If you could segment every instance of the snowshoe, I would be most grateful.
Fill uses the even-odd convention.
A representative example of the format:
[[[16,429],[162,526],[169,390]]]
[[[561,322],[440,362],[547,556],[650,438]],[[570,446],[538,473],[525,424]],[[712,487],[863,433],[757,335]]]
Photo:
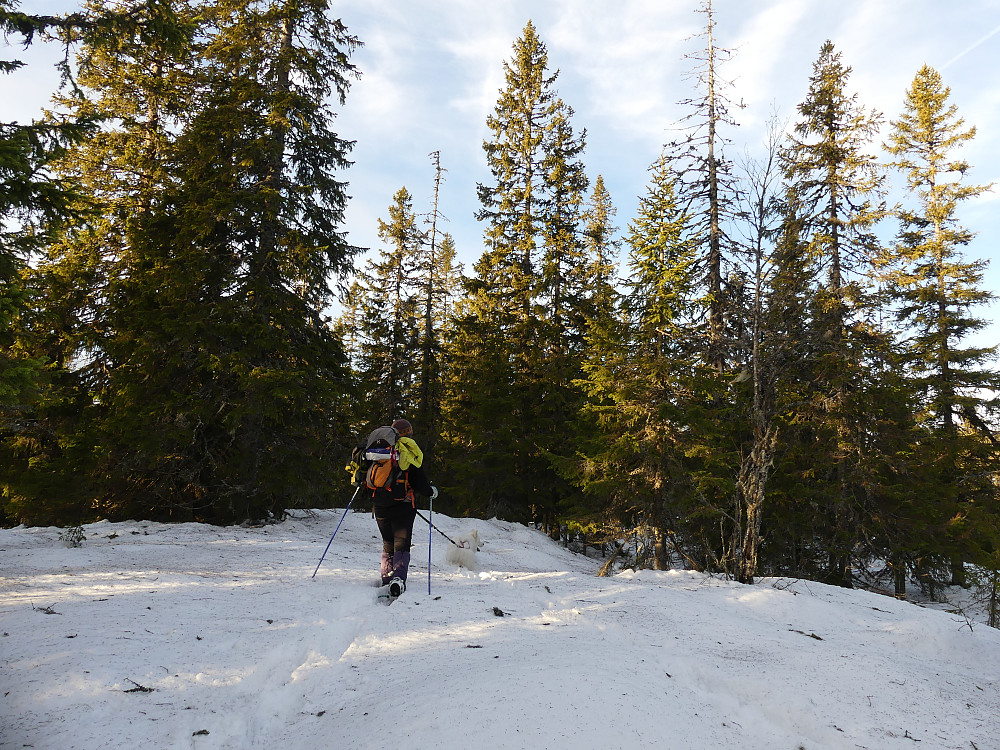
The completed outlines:
[[[390,597],[395,598],[401,595],[405,590],[405,580],[398,578],[393,578],[388,587]]]

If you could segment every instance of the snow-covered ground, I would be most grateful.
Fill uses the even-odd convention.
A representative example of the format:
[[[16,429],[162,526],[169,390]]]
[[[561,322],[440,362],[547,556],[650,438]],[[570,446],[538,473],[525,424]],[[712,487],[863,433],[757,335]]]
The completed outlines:
[[[0,747],[49,749],[160,748],[305,750],[367,748],[602,748],[789,750],[832,748],[997,750],[1000,746],[1000,632],[953,615],[874,594],[785,579],[744,586],[689,572],[626,572],[607,579],[594,576],[602,561],[569,553],[537,531],[505,522],[434,517],[446,534],[476,528],[485,543],[475,573],[446,565],[444,538],[433,535],[431,593],[427,592],[428,527],[418,518],[408,593],[388,607],[376,600],[375,582],[379,544],[370,514],[349,513],[315,579],[311,575],[342,512],[319,510],[264,528],[128,523],[87,525],[83,547],[68,548],[57,529],[0,529]]]

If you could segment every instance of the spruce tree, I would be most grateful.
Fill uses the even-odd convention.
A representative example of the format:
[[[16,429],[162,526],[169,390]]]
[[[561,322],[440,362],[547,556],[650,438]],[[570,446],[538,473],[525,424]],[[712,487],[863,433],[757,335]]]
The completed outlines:
[[[387,424],[395,418],[412,417],[418,404],[420,332],[417,328],[422,322],[422,311],[418,309],[420,291],[418,287],[417,264],[424,236],[418,226],[410,193],[404,186],[396,192],[388,209],[388,221],[379,219],[379,237],[385,245],[379,252],[379,257],[368,262],[366,271],[360,275],[358,291],[362,324],[360,330],[363,341],[358,348],[358,370],[365,395],[362,399],[370,425]]]
[[[904,113],[893,125],[887,150],[895,157],[893,166],[903,172],[917,206],[899,210],[900,239],[888,261],[889,279],[900,304],[899,319],[915,332],[910,347],[917,360],[927,394],[930,422],[948,436],[955,434],[961,420],[975,427],[975,418],[969,419],[982,405],[981,389],[994,384],[996,375],[981,366],[996,357],[997,347],[960,348],[961,341],[988,325],[984,319],[970,316],[969,311],[994,299],[992,293],[982,288],[984,261],[964,261],[960,250],[972,241],[974,234],[958,224],[956,214],[961,202],[983,193],[991,186],[962,184],[970,164],[951,155],[955,150],[975,136],[975,128],[965,128],[955,105],[947,104],[950,92],[935,69],[924,66],[917,74],[907,94]]]
[[[486,123],[491,135],[483,144],[494,183],[476,186],[482,208],[476,217],[485,223],[485,251],[474,265],[474,276],[464,282],[465,294],[456,307],[456,328],[449,354],[451,365],[447,402],[448,433],[454,437],[448,452],[466,459],[454,463],[455,495],[463,508],[506,518],[528,520],[531,514],[526,505],[536,464],[528,426],[533,405],[527,395],[531,355],[540,345],[533,306],[541,240],[545,169],[542,164],[547,127],[555,109],[554,75],[548,74],[548,52],[530,21],[513,47],[512,59],[504,64],[505,87]]]
[[[539,320],[539,340],[543,345],[534,352],[533,371],[534,428],[531,437],[543,459],[534,488],[537,512],[553,536],[558,534],[560,519],[577,504],[579,492],[551,469],[552,456],[566,454],[575,440],[574,427],[582,396],[576,381],[580,378],[587,330],[593,315],[593,300],[597,287],[599,267],[586,240],[586,193],[589,183],[581,158],[585,145],[585,131],[575,135],[571,121],[574,110],[560,100],[553,119],[545,167],[548,197],[543,228],[544,250],[535,303]]]
[[[379,236],[383,244],[376,257],[369,259],[342,300],[344,311],[337,324],[346,340],[355,380],[354,405],[351,410],[354,430],[362,435],[374,427],[401,416],[415,421],[425,455],[436,466],[440,465],[435,449],[440,434],[443,369],[442,349],[449,330],[450,310],[456,293],[461,266],[456,263],[454,240],[447,232],[421,230],[410,192],[404,187],[396,192],[385,219],[379,219]]]
[[[63,451],[48,407],[59,408],[59,382],[68,376],[57,352],[45,344],[50,321],[40,322],[49,304],[33,269],[50,241],[67,224],[79,219],[86,209],[82,196],[74,182],[55,173],[54,166],[69,148],[87,136],[96,123],[86,118],[47,118],[26,122],[0,122],[0,468],[4,499],[0,515],[14,521],[32,520],[48,523],[81,519],[71,508],[79,481],[64,475],[62,483],[48,472],[49,461]],[[85,24],[82,15],[42,16],[20,12],[15,0],[1,0],[0,5],[0,31],[9,42],[14,37],[26,47],[40,40],[60,39],[68,46],[82,31]],[[16,75],[25,65],[18,59],[0,60],[0,75]],[[65,83],[72,83],[65,59],[59,63]]]
[[[287,507],[331,503],[341,472],[331,455],[341,455],[348,441],[341,428],[346,375],[343,348],[322,315],[334,297],[330,280],[349,271],[355,250],[346,240],[341,228],[347,196],[339,171],[347,166],[351,145],[332,130],[331,100],[342,104],[356,71],[348,56],[358,43],[339,20],[330,16],[327,0],[229,0],[211,5],[206,15],[214,30],[203,54],[206,65],[200,84],[201,103],[178,148],[184,186],[177,197],[179,219],[199,232],[194,242],[214,260],[225,264],[225,277],[211,280],[222,324],[205,363],[218,356],[209,402],[217,409],[210,428],[213,443],[197,457],[208,467],[213,511],[223,518],[279,516]]]
[[[684,452],[683,424],[686,383],[681,375],[692,363],[690,349],[684,345],[688,325],[703,312],[697,308],[697,251],[687,215],[680,203],[668,161],[662,158],[652,167],[651,181],[624,239],[628,252],[625,286],[616,314],[600,317],[588,334],[588,356],[585,363],[587,400],[582,414],[592,427],[581,439],[582,453],[575,467],[564,464],[567,475],[574,476],[592,497],[603,499],[602,519],[625,532],[648,529],[656,539],[655,566],[668,567],[665,541],[683,529],[693,487]],[[704,559],[693,564],[704,567]]]
[[[709,303],[706,317],[705,356],[720,372],[728,367],[726,319],[731,316],[726,285],[736,268],[733,255],[735,248],[728,229],[736,213],[736,189],[732,163],[725,156],[724,150],[728,141],[724,128],[736,126],[725,90],[730,84],[721,75],[721,67],[732,55],[731,50],[719,46],[716,37],[716,18],[711,0],[703,0],[697,12],[705,17],[703,31],[696,37],[703,40],[703,47],[687,57],[695,62],[691,75],[697,86],[696,95],[680,103],[691,111],[682,121],[683,136],[668,144],[666,151],[676,176],[677,190],[689,214],[694,235],[701,251],[699,260],[703,293]]]
[[[585,255],[593,264],[592,314],[596,319],[613,311],[615,296],[616,275],[621,241],[617,236],[618,228],[614,226],[614,217],[617,212],[601,174],[595,180],[590,199],[585,212],[585,226],[583,232],[583,240],[585,244]]]
[[[466,297],[460,307],[451,362],[455,368],[450,410],[452,423],[480,430],[474,442],[458,450],[477,453],[463,481],[466,494],[486,512],[524,520],[537,519],[554,532],[560,507],[574,491],[551,470],[548,453],[570,439],[565,428],[578,408],[580,395],[572,383],[578,378],[583,335],[592,283],[582,235],[583,202],[588,182],[581,160],[586,134],[573,131],[572,109],[559,98],[553,86],[558,74],[549,74],[547,49],[530,21],[515,44],[512,60],[504,65],[506,84],[487,123],[491,135],[483,145],[494,181],[477,187],[482,208],[477,217],[486,224],[486,249],[466,287]],[[487,390],[463,391],[472,383]]]
[[[90,188],[100,207],[99,219],[63,234],[47,270],[54,281],[77,269],[92,269],[88,299],[97,313],[77,345],[93,404],[76,440],[101,446],[94,474],[95,513],[108,516],[166,517],[226,521],[275,517],[292,505],[330,503],[336,472],[328,452],[340,453],[347,439],[339,430],[347,381],[342,348],[321,315],[332,297],[329,278],[348,269],[353,251],[339,230],[346,196],[336,170],[345,165],[350,145],[330,130],[329,94],[344,95],[354,70],[346,56],[358,42],[327,14],[326,2],[231,1],[196,7],[179,1],[150,3],[135,30],[109,49],[84,46],[80,66],[82,97],[69,103],[79,111],[114,114],[114,125],[66,156],[65,169]]]
[[[812,425],[816,459],[811,471],[818,479],[810,501],[823,510],[812,514],[814,548],[806,553],[802,563],[831,582],[851,585],[850,558],[875,501],[871,488],[877,485],[865,457],[882,451],[876,437],[887,434],[870,423],[878,411],[868,400],[878,391],[872,376],[883,369],[876,361],[891,359],[890,342],[878,325],[878,303],[868,282],[880,248],[873,228],[884,212],[881,201],[883,174],[867,148],[880,123],[880,115],[867,111],[846,89],[851,69],[842,63],[840,54],[829,41],[823,44],[810,79],[808,94],[798,108],[800,116],[783,156],[785,176],[795,197],[797,235],[803,243],[817,282],[812,291],[809,344],[813,392],[797,419]]]
[[[895,167],[904,174],[912,200],[898,212],[901,227],[898,242],[885,258],[884,275],[897,306],[897,316],[907,332],[906,347],[921,400],[920,424],[927,435],[921,441],[924,473],[932,488],[933,510],[922,515],[927,526],[922,543],[912,541],[908,551],[911,564],[917,556],[949,555],[954,559],[952,583],[965,583],[962,559],[977,559],[994,544],[976,530],[977,523],[996,526],[981,516],[996,488],[982,478],[997,469],[989,457],[999,440],[989,426],[989,412],[998,408],[997,400],[983,395],[998,388],[1000,376],[987,365],[996,359],[998,347],[970,346],[964,341],[987,325],[973,310],[994,298],[982,285],[985,262],[964,260],[962,251],[974,236],[957,222],[960,204],[984,192],[990,186],[963,184],[970,165],[954,153],[975,136],[975,127],[966,127],[937,71],[925,65],[918,71],[907,93],[903,114],[893,123],[887,146]]]
[[[504,63],[505,88],[501,90],[494,112],[486,119],[491,138],[483,143],[487,161],[496,184],[478,184],[477,189],[482,208],[476,218],[487,223],[485,232],[486,250],[480,265],[489,267],[496,287],[502,291],[496,294],[507,314],[519,316],[521,326],[529,315],[537,271],[544,210],[546,168],[544,164],[546,140],[557,106],[554,84],[558,74],[548,75],[548,56],[546,48],[530,20],[515,43],[512,60]]]
[[[36,121],[31,123],[0,123],[0,332],[0,421],[4,435],[16,430],[17,414],[23,415],[39,389],[43,359],[26,350],[15,334],[32,303],[29,264],[44,247],[51,232],[73,215],[74,193],[71,183],[52,174],[51,168],[68,146],[82,138],[89,128],[85,121],[50,122]],[[20,38],[26,47],[52,27],[70,31],[74,22],[65,18],[45,17],[20,13],[14,0],[1,0],[0,5],[0,31],[8,41],[13,36]],[[23,62],[13,59],[0,61],[0,74],[13,74],[24,66]]]
[[[771,574],[793,572],[804,576],[808,567],[799,561],[813,543],[810,509],[818,492],[813,471],[816,464],[814,420],[799,420],[813,395],[810,387],[813,377],[812,346],[814,282],[815,267],[808,252],[803,211],[793,186],[785,185],[775,207],[780,222],[775,231],[770,261],[772,271],[768,280],[758,344],[774,382],[774,392],[769,394],[766,386],[761,390],[766,399],[773,398],[771,406],[780,435],[768,481],[767,504],[763,509],[761,523],[767,529],[780,529],[781,533],[767,534],[759,556],[759,567]]]
[[[116,121],[78,141],[50,165],[52,175],[76,188],[63,194],[77,220],[47,225],[45,256],[38,257],[31,280],[46,301],[35,309],[24,340],[51,363],[49,383],[33,417],[39,433],[26,450],[27,459],[17,480],[24,491],[17,511],[23,519],[43,518],[54,488],[66,486],[67,513],[77,521],[94,513],[94,471],[103,443],[93,417],[107,402],[92,391],[100,373],[107,373],[112,366],[100,345],[112,327],[106,309],[135,278],[125,267],[126,259],[141,254],[141,227],[151,220],[158,166],[162,164],[166,117],[154,119],[161,111],[153,102],[161,99],[138,80],[151,77],[152,60],[182,59],[189,31],[175,12],[174,4],[150,1],[128,8],[91,2],[75,19],[64,40],[81,42],[72,89],[56,98],[64,122]],[[84,91],[101,79],[114,89],[108,97],[121,96],[117,107],[104,107],[105,101],[87,100]],[[113,60],[121,62],[121,75],[107,75]]]

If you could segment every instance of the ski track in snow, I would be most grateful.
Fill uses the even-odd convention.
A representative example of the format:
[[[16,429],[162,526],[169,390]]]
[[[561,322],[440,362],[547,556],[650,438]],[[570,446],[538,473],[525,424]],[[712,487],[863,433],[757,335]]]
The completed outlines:
[[[444,564],[445,540],[434,535],[432,593],[427,592],[427,527],[418,520],[408,591],[388,608],[376,602],[377,532],[367,513],[349,514],[315,579],[310,577],[341,512],[319,511],[264,528],[212,527],[195,524],[101,523],[85,527],[85,546],[68,550],[55,529],[0,529],[0,748],[96,749],[112,746],[166,748],[351,748],[483,746],[493,748],[675,748],[685,750],[738,747],[742,750],[1000,748],[1000,631],[875,594],[789,580],[742,586],[686,571],[623,573],[608,579],[593,575],[602,561],[571,554],[532,529],[498,521],[433,518],[446,534],[476,528],[486,543],[474,572]]]

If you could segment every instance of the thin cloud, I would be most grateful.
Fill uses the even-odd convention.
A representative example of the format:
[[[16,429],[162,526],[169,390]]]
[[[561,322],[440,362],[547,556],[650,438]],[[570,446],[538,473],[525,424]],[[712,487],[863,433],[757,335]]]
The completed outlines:
[[[1000,33],[1000,26],[998,26],[981,38],[976,42],[961,52],[943,65],[940,67],[943,71],[976,49],[997,34]]]
[[[809,8],[797,0],[785,0],[750,17],[731,41],[722,38],[721,43],[734,51],[733,61],[723,71],[723,76],[733,72],[734,86],[737,97],[748,106],[739,117],[744,124],[761,124],[771,115],[770,103],[776,100],[776,72],[781,65],[786,65],[793,40],[800,35],[802,22]],[[789,83],[786,75],[785,86]],[[801,78],[804,85],[805,74]]]
[[[689,7],[649,0],[609,6],[603,2],[564,2],[557,4],[558,12],[540,27],[540,33],[549,42],[550,62],[564,74],[559,87],[575,90],[566,93],[567,100],[577,111],[581,121],[612,131],[620,138],[645,144],[644,148],[655,150],[664,139],[665,129],[675,117],[673,110],[677,101],[688,96],[688,87],[681,79],[686,38],[699,30],[699,19]],[[595,23],[594,18],[603,18],[603,23]]]

